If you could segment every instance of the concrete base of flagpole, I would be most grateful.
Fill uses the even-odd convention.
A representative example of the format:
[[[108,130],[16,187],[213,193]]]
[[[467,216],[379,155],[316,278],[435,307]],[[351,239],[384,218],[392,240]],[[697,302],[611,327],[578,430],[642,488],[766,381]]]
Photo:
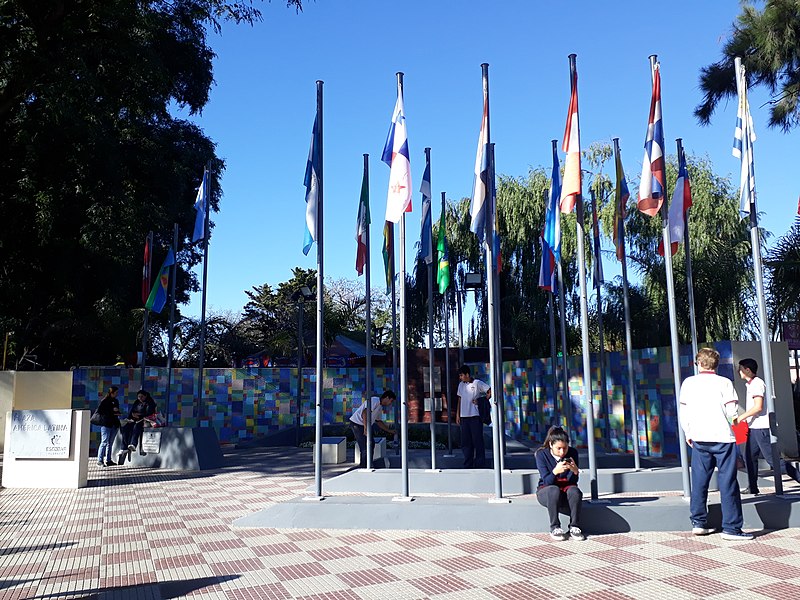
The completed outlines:
[[[404,503],[408,502],[412,502],[414,501],[414,497],[410,496],[396,496],[391,499],[392,502]]]
[[[500,498],[490,498],[487,503],[494,504],[510,504],[512,499],[508,498],[502,497]]]
[[[320,502],[326,499],[326,497],[324,496],[303,496],[301,500],[305,502]]]

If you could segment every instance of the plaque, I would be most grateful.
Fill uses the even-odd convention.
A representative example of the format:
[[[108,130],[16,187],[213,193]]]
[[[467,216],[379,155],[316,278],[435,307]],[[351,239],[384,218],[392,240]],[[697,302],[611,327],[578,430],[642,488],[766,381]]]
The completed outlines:
[[[72,410],[13,410],[12,414],[10,444],[10,452],[17,458],[70,458],[70,450],[72,419]]]
[[[141,451],[146,454],[157,454],[160,452],[161,436],[161,431],[149,431],[146,429],[142,432],[141,445]]]

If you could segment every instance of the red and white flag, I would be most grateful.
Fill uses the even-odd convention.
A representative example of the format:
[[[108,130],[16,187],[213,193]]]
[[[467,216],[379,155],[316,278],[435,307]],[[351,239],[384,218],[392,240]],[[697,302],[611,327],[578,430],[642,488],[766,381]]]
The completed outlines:
[[[577,70],[575,68],[571,75],[571,91],[569,107],[562,149],[566,154],[565,168],[561,192],[560,209],[563,214],[572,212],[578,199],[581,195],[581,171],[580,134],[578,112]]]

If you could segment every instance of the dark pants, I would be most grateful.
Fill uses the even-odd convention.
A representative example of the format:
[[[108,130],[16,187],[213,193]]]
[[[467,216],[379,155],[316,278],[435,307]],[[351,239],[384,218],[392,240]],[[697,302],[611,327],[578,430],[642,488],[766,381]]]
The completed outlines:
[[[127,450],[130,445],[138,446],[140,437],[144,426],[144,419],[143,419],[136,422],[130,421],[121,428],[122,440],[123,445],[121,450]]]
[[[485,447],[483,435],[483,427],[479,416],[460,417],[461,439],[461,444],[464,457],[464,468],[485,468]]]
[[[692,446],[691,469],[691,481],[690,518],[693,527],[707,528],[707,502],[709,485],[715,466],[718,471],[717,480],[720,493],[723,533],[737,533],[741,531],[743,520],[740,490],[737,478],[736,457],[736,443],[719,443],[694,441]]]
[[[580,527],[580,515],[582,503],[582,492],[575,484],[562,489],[555,485],[546,485],[539,488],[536,493],[537,499],[541,505],[547,507],[550,524],[550,530],[561,527],[559,515],[559,510],[569,511],[570,519],[569,527]]]
[[[367,444],[367,439],[365,433],[364,427],[351,421],[350,426],[353,433],[360,452],[360,459],[359,468],[366,468],[367,462],[367,454],[366,450]],[[372,436],[372,442],[370,452],[373,453],[375,445],[374,436]]]
[[[755,492],[758,488],[758,459],[759,455],[765,459],[771,469],[774,469],[771,444],[770,443],[770,430],[767,428],[749,429],[748,436],[745,446],[745,461],[748,477],[748,484],[751,492]],[[791,463],[786,463],[783,459],[779,458],[779,469],[782,474],[787,474],[796,481],[800,482],[800,480],[797,469]]]

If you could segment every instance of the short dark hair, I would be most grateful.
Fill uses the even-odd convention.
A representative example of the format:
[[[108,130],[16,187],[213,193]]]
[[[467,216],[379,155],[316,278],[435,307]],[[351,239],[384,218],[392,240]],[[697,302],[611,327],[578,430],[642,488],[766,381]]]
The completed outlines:
[[[381,400],[387,398],[396,399],[396,394],[391,390],[385,390],[381,396],[380,398]]]
[[[113,385],[109,387],[108,392],[109,394],[115,392],[119,390],[119,387],[117,386],[113,386]]]
[[[758,364],[755,359],[749,358],[744,358],[738,362],[740,369],[743,368],[749,369],[753,374],[757,374],[758,370]]]
[[[459,368],[458,373],[470,376],[471,374],[470,368],[466,365],[463,365]]]

